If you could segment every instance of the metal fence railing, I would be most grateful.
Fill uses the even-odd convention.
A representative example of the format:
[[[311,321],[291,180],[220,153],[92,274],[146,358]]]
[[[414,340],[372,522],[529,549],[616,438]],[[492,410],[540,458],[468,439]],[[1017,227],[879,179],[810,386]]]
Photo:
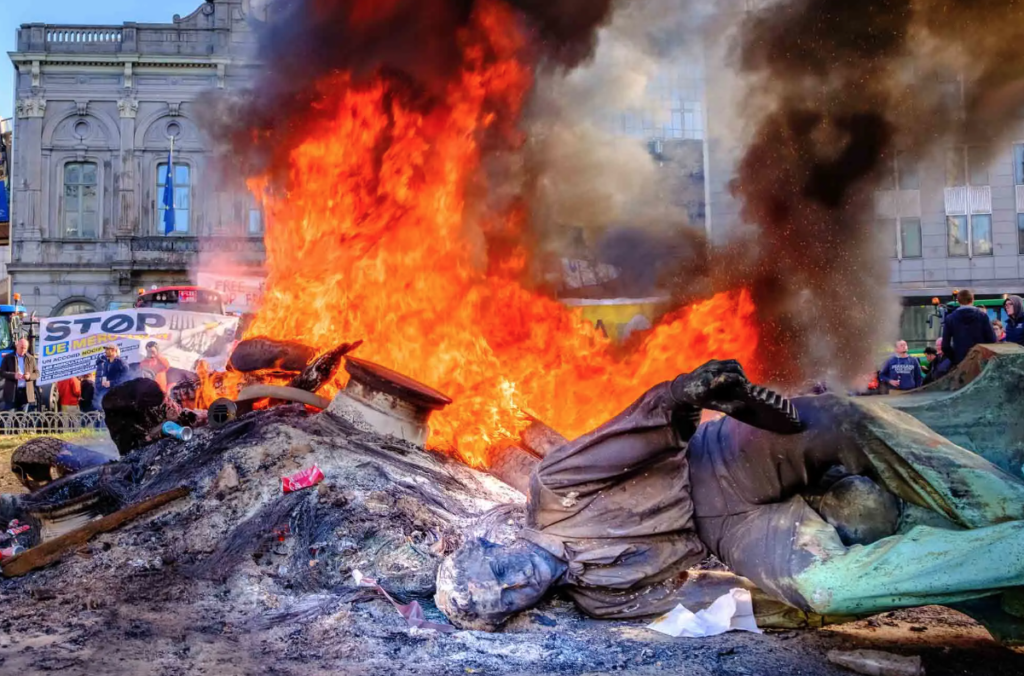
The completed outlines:
[[[105,428],[105,418],[102,412],[79,413],[63,412],[30,412],[6,411],[0,413],[0,435],[37,434],[56,434]]]

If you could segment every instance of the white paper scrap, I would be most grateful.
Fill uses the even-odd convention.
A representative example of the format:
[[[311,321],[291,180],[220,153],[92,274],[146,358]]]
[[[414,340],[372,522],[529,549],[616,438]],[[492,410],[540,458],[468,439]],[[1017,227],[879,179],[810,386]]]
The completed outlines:
[[[653,622],[646,628],[674,637],[700,638],[714,636],[735,630],[762,633],[758,628],[754,616],[750,592],[743,589],[735,588],[719,598],[706,609],[694,614],[681,604]]]

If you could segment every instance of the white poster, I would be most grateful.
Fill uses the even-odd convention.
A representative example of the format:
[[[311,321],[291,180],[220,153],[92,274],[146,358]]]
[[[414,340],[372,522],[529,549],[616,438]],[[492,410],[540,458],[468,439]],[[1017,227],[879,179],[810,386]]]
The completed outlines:
[[[258,309],[267,281],[261,277],[241,275],[233,275],[205,272],[198,272],[197,281],[198,286],[219,292],[224,297],[225,311],[241,313],[254,312]]]
[[[105,346],[115,344],[120,347],[121,355],[129,365],[137,364],[145,358],[145,344],[156,341],[161,354],[166,357],[172,367],[195,372],[197,362],[204,360],[215,370],[223,370],[235,343],[238,317],[173,310],[142,308],[42,319],[40,329],[39,384],[51,383],[74,376],[80,376],[95,370],[97,359],[102,356]]]

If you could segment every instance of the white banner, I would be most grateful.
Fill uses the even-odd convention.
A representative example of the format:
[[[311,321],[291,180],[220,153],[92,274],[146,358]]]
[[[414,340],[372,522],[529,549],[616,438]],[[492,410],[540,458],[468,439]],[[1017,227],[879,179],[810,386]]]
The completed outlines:
[[[262,277],[224,274],[205,272],[198,272],[197,281],[198,286],[216,291],[222,294],[226,311],[242,313],[253,312],[258,309],[267,281]]]
[[[137,364],[145,358],[145,344],[156,341],[162,355],[167,358],[172,367],[195,372],[197,361],[204,360],[215,370],[223,369],[235,343],[238,317],[170,310],[142,308],[42,319],[40,327],[39,384],[46,384],[92,372],[106,345],[117,344],[128,365]]]

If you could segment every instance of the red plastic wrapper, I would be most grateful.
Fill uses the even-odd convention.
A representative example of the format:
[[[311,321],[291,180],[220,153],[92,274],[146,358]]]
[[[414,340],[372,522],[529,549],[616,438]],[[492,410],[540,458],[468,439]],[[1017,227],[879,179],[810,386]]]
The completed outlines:
[[[284,493],[289,493],[311,487],[321,482],[326,477],[315,463],[312,467],[287,477],[282,477],[282,487]]]

